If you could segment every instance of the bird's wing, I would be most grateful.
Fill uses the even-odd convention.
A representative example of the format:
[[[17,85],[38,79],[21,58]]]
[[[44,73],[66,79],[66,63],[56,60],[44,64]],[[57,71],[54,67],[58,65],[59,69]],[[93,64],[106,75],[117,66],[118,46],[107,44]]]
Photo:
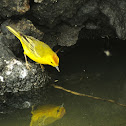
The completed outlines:
[[[41,41],[39,41],[39,40],[34,38],[30,36],[29,36],[32,41],[33,41],[35,46],[34,45],[34,50],[36,54],[37,55],[41,57],[41,58],[48,54],[50,54],[52,51],[50,47],[45,43]]]
[[[38,47],[40,48],[41,46],[39,42],[40,41],[36,39],[31,36],[26,36],[22,34],[20,35],[22,36],[21,40],[23,44],[27,49],[29,52],[30,50],[30,54],[31,53],[36,57],[43,57],[37,52],[40,51],[35,48]]]

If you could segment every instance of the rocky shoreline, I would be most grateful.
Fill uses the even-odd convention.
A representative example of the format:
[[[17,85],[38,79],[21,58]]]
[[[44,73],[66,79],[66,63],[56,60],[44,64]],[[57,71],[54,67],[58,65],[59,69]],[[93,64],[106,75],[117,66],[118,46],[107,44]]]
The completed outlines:
[[[18,30],[24,34],[34,37],[48,44],[52,48],[57,45],[64,46],[71,46],[76,44],[78,39],[89,39],[91,38],[96,39],[100,37],[117,38],[124,40],[126,39],[126,1],[124,0],[80,0],[23,0],[11,1],[5,0],[1,0],[0,9],[0,52],[0,94],[2,98],[0,100],[2,105],[3,101],[3,96],[7,93],[16,93],[24,91],[28,91],[34,88],[44,87],[47,83],[50,77],[46,71],[42,72],[40,68],[35,64],[31,62],[32,69],[29,72],[26,68],[25,63],[23,57],[22,59],[23,51],[21,45],[18,39],[7,30],[5,26],[7,25],[11,25]]]

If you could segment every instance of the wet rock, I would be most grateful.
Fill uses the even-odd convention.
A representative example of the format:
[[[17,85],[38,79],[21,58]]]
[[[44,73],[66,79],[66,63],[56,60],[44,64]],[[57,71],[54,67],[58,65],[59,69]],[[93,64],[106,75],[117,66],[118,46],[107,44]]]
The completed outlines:
[[[24,53],[22,52],[21,54],[22,47],[20,46],[20,42],[17,42],[18,40],[13,34],[8,31],[7,30],[5,26],[8,25],[15,26],[20,29],[22,29],[24,32],[31,33],[33,37],[35,35],[39,37],[43,37],[43,33],[36,29],[32,23],[29,20],[23,19],[15,23],[9,20],[5,22],[1,25],[0,42],[1,47],[0,50],[1,54],[0,52],[0,95],[3,95],[8,92],[16,93],[16,92],[32,90],[30,89],[35,88],[43,87],[48,82],[49,78],[49,77],[46,72],[42,72],[42,70],[39,65],[32,63],[31,64],[32,67],[31,70],[28,70],[25,65],[24,59],[24,57],[22,61],[20,57],[18,56]]]
[[[66,1],[60,0],[35,0],[30,3],[31,7],[31,11],[30,9],[28,15],[24,15],[25,17],[30,19],[31,20],[37,25],[41,25],[40,27],[38,26],[42,32],[48,31],[43,39],[39,40],[44,40],[44,42],[48,42],[48,44],[50,40],[54,41],[50,43],[51,48],[52,47],[58,43],[57,39],[62,32],[57,33],[57,28],[60,26],[65,29],[64,25],[68,25],[69,26],[74,28],[72,29],[76,31],[75,26],[82,27],[83,25],[87,26],[84,28],[91,28],[90,24],[94,24],[99,28],[103,28],[99,24],[99,23],[105,25],[105,24],[113,26],[113,30],[115,27],[117,35],[121,39],[125,39],[126,37],[125,23],[126,15],[126,8],[125,6],[126,2],[123,0],[120,1],[116,0],[107,1],[105,0],[100,1],[98,0],[92,0],[88,1],[84,0],[83,1],[79,0],[73,0],[75,1],[67,0]],[[15,15],[19,15],[24,13],[29,9],[27,8],[29,5],[27,0],[19,0],[15,2],[12,3],[12,2],[8,4],[8,0],[2,0],[1,8],[4,6],[4,9],[1,9],[1,15],[3,17],[7,17],[6,15],[10,16]],[[107,21],[103,19],[105,18],[101,18],[101,14],[109,20],[111,21],[109,22],[105,22]],[[65,33],[62,39],[62,40],[66,37],[68,37],[67,33],[65,36]],[[59,42],[60,45],[65,45],[65,41],[64,39],[64,43]],[[73,44],[67,42],[66,45],[73,45],[75,42]],[[46,26],[44,30],[44,31],[40,28],[43,27]],[[20,23],[22,24],[21,26],[27,25],[24,23]],[[22,30],[24,29],[19,29],[21,30],[25,33],[26,32]],[[6,12],[2,11],[6,9]],[[51,37],[52,35],[57,37]],[[75,41],[76,41],[77,37],[75,37]],[[38,35],[36,38],[38,38],[39,39]],[[17,8],[21,8],[21,9],[19,9]],[[22,9],[22,8],[26,8],[24,9]],[[23,15],[22,18],[24,18]],[[92,23],[89,22],[92,21]],[[35,36],[32,34],[31,34],[31,35]],[[52,33],[53,30],[53,35]]]
[[[10,1],[6,0],[1,0],[0,7],[0,16],[4,18],[6,18],[10,17],[14,15],[21,15],[28,11],[30,8],[29,4],[29,0],[15,0],[17,1],[13,0]]]
[[[34,0],[35,3],[42,3],[44,1],[42,0]]]
[[[83,1],[83,2],[76,12],[76,14],[70,19],[68,21],[70,25],[75,26],[76,25],[77,26],[81,26],[87,23],[89,22],[86,20],[90,20],[88,21],[93,20],[95,22],[98,20],[95,20],[96,18],[99,14],[98,5],[98,1],[97,0],[93,1],[95,0],[91,0],[86,2]]]
[[[110,22],[109,22],[116,30],[116,32],[119,38],[122,39],[126,39],[126,28],[125,30],[126,24],[126,1],[124,0],[102,0],[100,4],[100,7],[99,7],[102,13],[103,13],[109,18]]]
[[[50,78],[46,72],[43,73],[39,66],[31,61],[31,71],[27,70],[25,64],[23,54],[23,50],[21,44],[17,38],[5,28],[6,25],[10,25],[16,29],[24,34],[34,37],[48,44],[52,48],[56,45],[66,46],[70,46],[75,45],[78,39],[94,39],[107,36],[114,38],[118,37],[121,39],[126,39],[126,1],[124,0],[30,0],[32,1],[26,0],[1,0],[0,7],[0,53],[0,96],[0,113],[8,113],[15,110],[15,108],[20,109],[29,108],[35,103],[39,103],[46,98],[46,92],[42,100],[40,96],[46,91],[39,88],[45,86]]]
[[[0,72],[0,77],[4,79],[1,79],[0,81],[1,85],[0,90],[0,95],[4,95],[4,93],[9,92],[13,92],[13,93],[21,91],[27,91],[32,89],[33,88],[37,88],[42,87],[47,83],[48,79],[49,79],[47,74],[45,72],[43,73],[41,69],[37,69],[37,66],[32,64],[32,66],[31,70],[27,70],[26,66],[24,65],[26,64],[14,58],[9,60],[4,60],[4,64],[6,64],[4,68],[3,67],[1,74]]]
[[[103,0],[102,1],[96,0],[92,0],[88,1],[84,0],[83,1],[79,0],[73,0],[75,1],[67,0],[66,1],[60,0],[34,0],[34,2],[31,2],[31,11],[29,8],[29,1],[25,0],[11,1],[9,4],[7,0],[2,0],[1,2],[0,9],[1,17],[5,19],[12,16],[23,15],[18,19],[12,18],[11,20],[7,20],[2,23],[0,28],[1,28],[0,36],[1,52],[0,57],[1,55],[0,62],[0,80],[3,85],[1,89],[3,93],[8,92],[26,91],[31,89],[35,81],[40,81],[41,76],[44,79],[43,74],[39,76],[36,65],[32,64],[31,72],[27,70],[25,66],[24,59],[22,61],[23,53],[21,44],[17,38],[5,28],[6,25],[10,25],[16,29],[24,34],[34,37],[45,42],[52,47],[56,45],[66,46],[70,46],[75,44],[79,38],[96,38],[99,36],[107,36],[107,35],[116,37],[115,31],[120,39],[126,39],[126,31],[125,29],[126,25],[125,21],[126,17],[126,2],[123,0],[120,1],[114,0],[107,1]],[[24,14],[29,10],[30,12],[25,15]],[[36,25],[35,27],[32,22],[32,20]]]
[[[48,27],[53,27],[57,24],[62,22],[60,21],[65,21],[71,18],[75,15],[77,10],[78,10],[81,5],[81,3],[84,1],[78,0],[64,0],[66,1],[62,0],[45,0],[43,1],[39,4],[35,4],[31,7],[31,11],[35,19],[37,19],[36,22],[41,25],[46,25]]]
[[[17,109],[25,109],[30,108],[34,105],[37,105],[42,103],[43,104],[47,102],[47,93],[49,92],[48,87],[44,88],[34,88],[31,90],[24,92],[11,93],[11,92],[9,93],[5,93],[5,95],[0,96],[0,113],[6,114],[7,113],[9,114],[13,112]]]
[[[0,72],[1,72],[5,65],[4,59],[5,60],[6,59],[7,60],[12,59],[10,58],[15,57],[11,50],[9,49],[8,48],[8,47],[4,45],[2,39],[1,40],[2,33],[0,33],[0,53],[1,51],[0,56]],[[1,78],[2,78],[2,77],[1,76]]]
[[[21,44],[19,40],[9,31],[8,30],[6,27],[7,25],[11,26],[18,31],[22,33],[27,35],[32,36],[40,40],[42,40],[44,34],[42,33],[44,32],[42,32],[35,27],[31,21],[24,18],[23,19],[14,21],[15,20],[6,20],[6,21],[2,23],[0,28],[1,28],[2,35],[0,37],[1,37],[1,41],[3,41],[6,46],[18,57],[20,57],[22,53],[23,56],[23,52]]]
[[[100,0],[80,1],[79,0],[73,1],[68,0],[66,1],[59,1],[45,0],[47,1],[41,0],[35,0],[33,1],[40,4],[34,4],[31,9],[31,12],[35,18],[32,20],[37,19],[37,21],[34,21],[41,25],[46,25],[47,27],[54,28],[54,26],[58,27],[58,25],[66,24],[66,23],[70,25],[71,26],[78,26],[87,25],[88,22],[93,21],[93,22],[98,28],[102,28],[102,22],[103,24],[103,25],[110,26],[110,32],[112,31],[111,28],[112,30],[111,26],[115,29],[117,34],[120,39],[125,39],[126,37],[126,32],[125,28],[126,22],[125,24],[126,14],[126,5],[125,7],[126,2],[123,0],[119,1],[117,0],[105,1],[107,0],[98,1]],[[109,22],[106,20],[103,19],[106,18],[108,18]],[[101,19],[101,15],[104,16],[105,17]],[[88,28],[90,27],[88,24]],[[102,29],[103,33],[104,33],[103,29]],[[97,34],[97,33],[98,32],[94,33]],[[109,37],[109,32],[108,35]],[[106,33],[105,36],[107,35]],[[99,24],[100,22],[100,26]]]
[[[70,46],[76,44],[76,43],[78,39],[79,31],[80,31],[82,27],[71,27],[67,25],[62,25],[62,26],[58,28],[58,29],[60,33],[59,37],[58,35],[58,40],[57,40],[59,45],[64,46]]]
[[[84,26],[79,33],[79,37],[77,38],[82,39],[99,39],[103,38],[110,39],[110,38],[115,39],[117,36],[115,29],[109,24],[109,19],[101,13],[102,14],[100,14],[93,19],[88,21],[88,22],[84,24]]]
[[[78,39],[79,33],[81,29],[83,26],[81,27],[71,26],[63,24],[62,25],[55,28],[52,29],[54,30],[48,30],[47,34],[46,31],[43,37],[43,41],[46,42],[52,49],[55,45],[59,44],[57,45],[64,46],[70,46],[76,44],[76,43]]]

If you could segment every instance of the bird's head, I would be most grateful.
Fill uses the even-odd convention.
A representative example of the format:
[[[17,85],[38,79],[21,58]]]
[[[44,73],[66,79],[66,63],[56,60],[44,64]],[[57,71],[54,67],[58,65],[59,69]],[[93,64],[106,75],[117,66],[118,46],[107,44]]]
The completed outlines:
[[[55,52],[53,55],[51,55],[49,59],[50,59],[49,65],[53,66],[54,67],[58,70],[59,73],[60,71],[58,65],[59,67],[59,58]]]

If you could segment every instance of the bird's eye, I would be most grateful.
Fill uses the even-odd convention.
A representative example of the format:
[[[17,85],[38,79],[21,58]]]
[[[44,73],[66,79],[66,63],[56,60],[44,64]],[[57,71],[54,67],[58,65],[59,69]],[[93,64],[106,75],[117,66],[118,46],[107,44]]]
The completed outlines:
[[[53,62],[50,63],[53,64]]]
[[[59,108],[57,111],[58,114],[59,110]]]

